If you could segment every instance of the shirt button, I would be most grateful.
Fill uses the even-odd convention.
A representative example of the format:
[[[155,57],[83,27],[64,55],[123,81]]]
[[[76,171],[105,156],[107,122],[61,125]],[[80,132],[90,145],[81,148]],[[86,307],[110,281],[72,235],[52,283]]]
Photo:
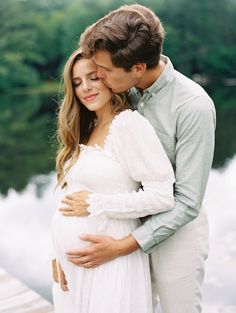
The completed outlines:
[[[143,107],[144,105],[143,101],[142,103],[141,101],[140,106]]]

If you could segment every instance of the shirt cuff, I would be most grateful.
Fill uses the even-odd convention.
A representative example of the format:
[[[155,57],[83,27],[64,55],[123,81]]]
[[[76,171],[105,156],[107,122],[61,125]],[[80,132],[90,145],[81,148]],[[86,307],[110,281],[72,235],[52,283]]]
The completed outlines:
[[[132,235],[138,243],[143,251],[143,252],[148,253],[150,253],[156,244],[156,242],[154,238],[153,237],[153,232],[147,229],[148,228],[144,225],[142,225],[136,229],[132,232]]]

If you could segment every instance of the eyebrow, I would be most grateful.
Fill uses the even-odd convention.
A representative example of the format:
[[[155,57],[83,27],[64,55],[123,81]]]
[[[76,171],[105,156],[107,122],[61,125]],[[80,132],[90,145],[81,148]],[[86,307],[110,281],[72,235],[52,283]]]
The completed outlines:
[[[87,76],[87,77],[95,73],[97,73],[97,71],[93,71],[95,70],[92,71],[85,75]],[[80,77],[73,77],[72,80],[81,79]]]
[[[111,70],[109,68],[102,65],[97,64],[97,66],[107,70]]]

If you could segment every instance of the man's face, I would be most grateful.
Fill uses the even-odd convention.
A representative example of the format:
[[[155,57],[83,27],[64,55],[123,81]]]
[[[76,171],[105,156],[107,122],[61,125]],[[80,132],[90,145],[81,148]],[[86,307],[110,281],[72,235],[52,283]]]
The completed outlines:
[[[132,87],[136,86],[138,83],[140,78],[137,76],[134,65],[131,69],[131,71],[127,72],[122,68],[116,67],[112,64],[112,63],[109,51],[102,50],[96,52],[93,57],[93,61],[97,64],[98,68],[97,72],[97,76],[103,79],[103,81],[108,87],[112,89],[113,92],[118,93],[123,92],[127,90]]]

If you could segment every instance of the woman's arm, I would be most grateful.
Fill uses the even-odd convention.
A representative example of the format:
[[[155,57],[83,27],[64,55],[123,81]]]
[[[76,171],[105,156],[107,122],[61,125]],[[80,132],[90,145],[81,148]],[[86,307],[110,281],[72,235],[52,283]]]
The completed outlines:
[[[174,178],[173,170],[170,162],[153,128],[146,118],[145,118],[138,113],[128,110],[123,112],[117,117],[112,126],[109,143],[116,158],[127,173],[134,181],[141,182],[142,186],[138,191],[114,194],[92,193],[86,193],[86,191],[75,193],[63,202],[71,206],[71,211],[64,215],[73,215],[76,210],[76,203],[78,204],[77,209],[86,207],[86,201],[89,205],[87,209],[91,216],[96,216],[104,213],[107,217],[118,218],[137,218],[170,210],[174,204],[173,188]],[[80,215],[78,210],[76,215]],[[66,213],[63,208],[62,212]]]

